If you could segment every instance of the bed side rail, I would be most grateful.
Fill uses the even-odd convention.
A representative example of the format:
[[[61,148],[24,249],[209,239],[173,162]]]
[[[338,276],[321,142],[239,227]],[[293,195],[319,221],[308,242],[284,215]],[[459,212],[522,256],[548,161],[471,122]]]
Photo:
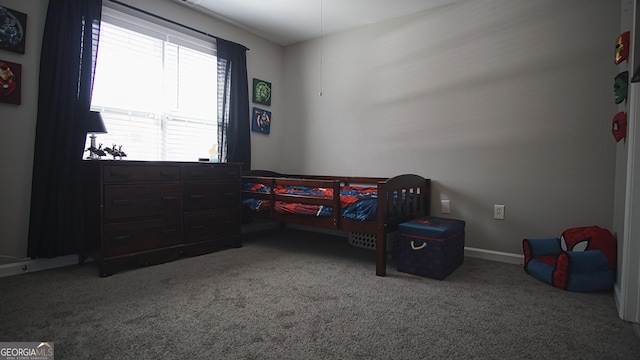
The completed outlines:
[[[241,198],[244,199],[252,198],[264,200],[269,200],[271,204],[268,211],[268,216],[273,218],[274,214],[274,210],[273,206],[275,193],[270,190],[274,188],[274,180],[272,177],[252,176],[248,176],[243,175],[241,178]],[[263,184],[268,187],[269,191],[267,192],[261,192],[249,190],[245,190],[244,185],[248,183],[259,184]]]
[[[332,221],[333,227],[338,227],[340,218],[340,191],[341,181],[334,179],[313,179],[289,177],[275,177],[253,176],[243,175],[242,180],[243,184],[250,183],[260,183],[265,185],[269,188],[269,192],[256,192],[248,190],[243,190],[242,193],[243,198],[254,198],[267,199],[271,201],[271,207],[270,212],[273,217],[275,214],[274,207],[276,201],[309,205],[329,206],[333,208]],[[310,188],[319,188],[332,189],[332,195],[323,196],[302,194],[279,194],[273,191],[277,186],[298,186]]]
[[[332,189],[332,195],[323,196],[302,194],[275,194],[275,201],[284,201],[290,203],[295,203],[315,205],[330,206],[339,210],[340,204],[339,193],[340,195],[340,182],[337,180],[300,179],[286,178],[274,178],[274,186],[300,186],[310,188],[319,188]],[[334,214],[339,213],[339,211],[334,211]]]
[[[380,182],[388,180],[390,178],[378,177],[369,177],[347,176],[333,176],[311,175],[291,175],[289,176],[304,179],[330,180],[339,180],[341,184],[346,186],[353,185],[363,185],[376,186]]]
[[[273,189],[275,185],[274,178],[270,177],[254,176],[242,176],[241,178],[242,186],[242,191],[243,197],[252,197],[257,198],[266,199],[270,198],[272,193],[271,189]],[[269,191],[267,192],[260,192],[249,190],[244,190],[244,184],[262,184],[268,187]]]

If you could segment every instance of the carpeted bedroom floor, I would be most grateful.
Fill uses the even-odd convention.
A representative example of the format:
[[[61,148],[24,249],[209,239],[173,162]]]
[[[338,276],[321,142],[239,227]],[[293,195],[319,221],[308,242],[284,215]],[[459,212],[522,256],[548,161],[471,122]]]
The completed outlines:
[[[0,341],[49,341],[54,343],[56,359],[475,359],[640,359],[640,342],[631,325],[618,317],[612,292],[570,293],[546,285],[525,274],[520,266],[466,257],[464,264],[442,282],[395,271],[393,261],[388,265],[388,277],[376,277],[373,251],[350,246],[344,238],[290,229],[261,232],[244,236],[244,247],[152,266],[128,269],[101,279],[94,263],[0,278]]]

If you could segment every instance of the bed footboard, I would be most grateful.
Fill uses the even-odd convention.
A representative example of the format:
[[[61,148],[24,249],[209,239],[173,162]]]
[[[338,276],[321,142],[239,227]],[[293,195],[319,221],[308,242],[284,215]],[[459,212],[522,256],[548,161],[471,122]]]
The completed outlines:
[[[381,276],[386,276],[386,234],[390,232],[395,231],[400,223],[430,214],[430,205],[431,181],[420,176],[411,174],[404,174],[379,183],[378,188],[377,224],[376,235],[376,275]]]

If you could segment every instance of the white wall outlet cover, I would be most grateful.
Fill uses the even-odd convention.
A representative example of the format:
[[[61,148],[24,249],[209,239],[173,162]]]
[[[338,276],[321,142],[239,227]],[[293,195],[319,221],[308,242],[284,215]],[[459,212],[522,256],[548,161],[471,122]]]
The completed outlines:
[[[451,211],[450,204],[450,200],[441,200],[441,213],[445,214],[449,214]]]

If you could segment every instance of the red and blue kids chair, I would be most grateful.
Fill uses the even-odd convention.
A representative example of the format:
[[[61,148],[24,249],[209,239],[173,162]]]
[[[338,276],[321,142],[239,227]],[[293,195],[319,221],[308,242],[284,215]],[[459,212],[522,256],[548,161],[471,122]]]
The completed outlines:
[[[560,238],[540,239],[523,239],[523,249],[525,258],[524,269],[527,273],[540,280],[553,286],[564,290],[578,292],[585,292],[609,290],[613,287],[616,279],[616,240],[608,230],[594,226],[572,228],[565,230]]]

